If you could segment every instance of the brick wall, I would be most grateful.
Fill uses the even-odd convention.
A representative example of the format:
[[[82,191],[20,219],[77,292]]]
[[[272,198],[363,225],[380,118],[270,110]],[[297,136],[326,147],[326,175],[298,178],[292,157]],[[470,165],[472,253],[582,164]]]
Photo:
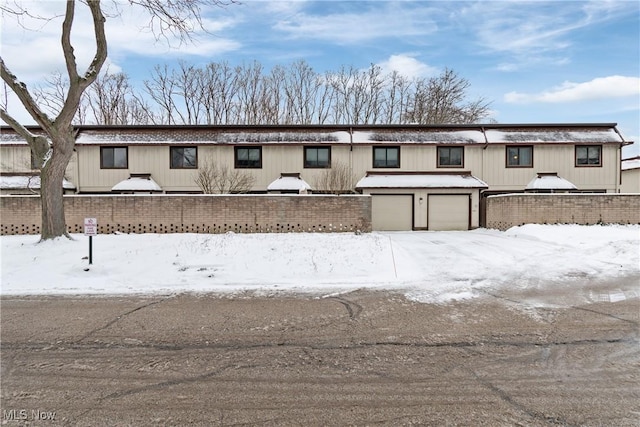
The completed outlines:
[[[528,223],[545,224],[563,223],[572,224],[607,224],[611,223],[626,224],[640,224],[640,194],[512,194],[504,195],[489,196],[486,201],[486,227],[502,230]]]
[[[164,233],[187,232],[193,233],[256,232],[326,232],[371,231],[371,200],[370,196],[294,195],[125,195],[91,196],[65,196],[65,212],[68,230],[72,233],[82,233],[84,217],[97,217],[99,233]],[[40,200],[38,196],[0,196],[0,234],[39,234],[41,221]]]

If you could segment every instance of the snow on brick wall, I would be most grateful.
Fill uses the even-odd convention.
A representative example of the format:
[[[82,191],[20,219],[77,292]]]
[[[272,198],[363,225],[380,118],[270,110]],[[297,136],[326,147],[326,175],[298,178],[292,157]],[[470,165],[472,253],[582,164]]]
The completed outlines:
[[[100,196],[65,196],[65,213],[68,231],[72,233],[83,233],[84,218],[97,217],[98,233],[216,233],[235,232],[239,233],[302,232],[371,232],[371,198],[367,196],[297,195],[113,195]],[[0,235],[40,234],[40,199],[36,196],[1,196],[0,201]]]
[[[489,196],[486,202],[486,227],[505,231],[512,227],[527,224],[579,224],[583,225],[602,224],[640,224],[640,194],[586,194],[516,194]]]

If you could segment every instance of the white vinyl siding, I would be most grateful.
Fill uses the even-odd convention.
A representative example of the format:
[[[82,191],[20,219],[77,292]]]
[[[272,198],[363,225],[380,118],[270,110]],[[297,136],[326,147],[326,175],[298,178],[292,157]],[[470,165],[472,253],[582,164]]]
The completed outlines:
[[[0,147],[0,158],[1,172],[28,172],[32,170],[31,163],[31,152],[29,146],[23,145],[10,145]]]
[[[542,144],[534,146],[535,156],[533,168],[506,168],[505,145],[493,144],[488,146],[480,145],[468,145],[464,147],[464,170],[489,184],[491,191],[523,191],[538,172],[553,172],[576,185],[579,190],[602,190],[613,192],[619,188],[619,147],[614,144],[602,145],[602,167],[575,167],[575,144]],[[100,146],[78,145],[77,150],[80,177],[77,184],[83,192],[109,192],[112,186],[128,177],[130,173],[150,173],[155,181],[166,191],[199,191],[193,179],[197,169],[170,169],[169,149],[168,145],[128,145],[128,169],[100,169]],[[304,145],[262,145],[262,169],[242,169],[256,178],[252,191],[266,191],[267,186],[283,173],[299,173],[313,188],[319,176],[328,170],[321,168],[304,168]],[[424,172],[461,171],[459,167],[437,168],[437,146],[427,144],[401,145],[401,168],[388,169],[395,171],[419,171]],[[350,166],[356,181],[372,170],[373,145],[331,145],[331,166],[341,163]],[[234,166],[234,145],[203,145],[198,147],[198,162],[203,162],[210,158],[222,165]],[[28,169],[30,160],[29,147],[21,146],[20,155],[14,147],[3,147],[2,156],[3,171]],[[418,224],[420,220],[416,215],[416,227],[427,227]]]

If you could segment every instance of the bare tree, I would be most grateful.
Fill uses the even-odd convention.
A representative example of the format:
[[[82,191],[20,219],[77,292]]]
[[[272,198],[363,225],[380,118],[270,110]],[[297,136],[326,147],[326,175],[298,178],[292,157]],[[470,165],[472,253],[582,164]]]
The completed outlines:
[[[34,134],[12,117],[5,108],[0,108],[0,118],[8,124],[28,142],[34,154],[46,153],[41,171],[41,193],[42,215],[41,238],[44,240],[67,235],[63,198],[63,179],[66,168],[72,156],[76,136],[76,132],[72,124],[78,110],[83,93],[97,78],[107,58],[107,38],[105,32],[105,17],[100,0],[86,0],[81,3],[88,7],[92,18],[96,50],[92,61],[83,73],[79,72],[71,36],[76,9],[76,0],[66,0],[61,40],[69,86],[63,103],[55,118],[51,118],[37,102],[25,84],[12,73],[1,57],[0,60],[0,74],[4,82],[16,95],[26,110],[41,128],[44,135]],[[149,25],[158,38],[170,33],[179,36],[181,41],[188,41],[195,25],[202,29],[200,10],[201,5],[223,5],[223,0],[174,0],[170,2],[161,2],[157,0],[131,0],[130,3],[139,5],[150,13]],[[26,10],[16,3],[14,9],[3,3],[2,11],[20,17]]]
[[[410,80],[393,70],[388,77],[388,86],[386,98],[383,108],[384,120],[388,123],[402,123],[402,119],[405,115],[405,111],[407,107],[409,94],[411,89],[411,85]]]
[[[175,96],[183,102],[183,108],[179,108],[174,111],[181,117],[182,124],[198,124],[200,116],[203,115],[202,110],[202,97],[203,87],[202,71],[191,65],[187,65],[184,61],[180,61],[178,70],[174,72],[172,80],[175,82]]]
[[[239,118],[239,124],[260,124],[259,118],[260,114],[259,107],[260,104],[259,99],[263,81],[262,75],[263,67],[258,61],[254,61],[251,65],[242,67],[237,67],[238,81],[238,105],[241,115]]]
[[[149,112],[150,108],[134,91],[129,82],[127,74],[122,73],[105,73],[96,79],[96,80],[86,92],[80,107],[90,110],[93,116],[93,121],[98,124],[109,125],[146,124],[152,121]],[[86,123],[83,119],[79,123]]]
[[[409,80],[395,71],[385,75],[375,63],[365,70],[342,66],[338,72],[329,71],[320,76],[304,61],[295,62],[288,68],[277,65],[266,75],[264,67],[257,61],[232,68],[226,63],[211,63],[202,69],[181,63],[179,71],[172,71],[166,66],[156,66],[152,80],[145,82],[146,89],[159,109],[165,123],[214,124],[304,124],[347,123],[352,124],[403,123],[437,124],[442,123],[472,123],[488,116],[490,104],[483,99],[469,101],[467,92],[470,84],[451,70],[446,70],[438,77]]]
[[[96,78],[107,56],[107,47],[104,26],[105,19],[102,13],[99,1],[87,1],[87,5],[90,9],[93,21],[96,41],[96,52],[93,60],[85,73],[81,76],[78,71],[76,60],[71,42],[71,32],[75,11],[75,0],[66,2],[66,12],[62,27],[62,44],[69,82],[69,87],[64,104],[55,119],[51,119],[36,102],[24,83],[20,82],[10,71],[2,59],[0,69],[2,78],[16,95],[33,118],[41,127],[47,136],[35,135],[12,118],[4,109],[0,110],[2,119],[27,140],[34,153],[49,152],[41,171],[42,231],[42,240],[67,235],[63,202],[63,177],[72,154],[75,141],[75,133],[72,122],[79,106],[82,93]]]
[[[203,102],[206,116],[207,124],[231,124],[234,113],[234,102],[236,94],[238,90],[238,78],[234,70],[226,61],[222,63],[211,63],[206,66],[203,79]]]
[[[446,68],[441,75],[427,80],[419,80],[416,84],[411,107],[406,112],[406,120],[413,123],[426,124],[461,123],[473,123],[488,115],[489,109],[489,104],[483,98],[466,104],[467,90],[470,84],[466,79],[462,78],[454,71]]]
[[[292,63],[292,66],[285,73],[285,117],[283,121],[286,124],[312,124],[320,105],[318,95],[322,85],[322,81],[309,64],[302,60]]]
[[[194,179],[195,182],[205,194],[224,194],[247,193],[252,189],[256,178],[248,172],[236,169],[230,169],[228,165],[220,165],[211,159],[206,159],[199,167],[197,174]]]
[[[167,65],[162,66],[156,65],[153,71],[151,80],[145,80],[144,85],[147,92],[160,110],[158,113],[162,124],[176,124],[178,121],[173,117],[177,110],[173,96],[175,92],[176,83],[171,74]]]
[[[356,178],[348,164],[339,161],[332,163],[331,168],[324,169],[316,178],[314,183],[316,192],[335,194],[343,194],[353,192],[356,182]]]

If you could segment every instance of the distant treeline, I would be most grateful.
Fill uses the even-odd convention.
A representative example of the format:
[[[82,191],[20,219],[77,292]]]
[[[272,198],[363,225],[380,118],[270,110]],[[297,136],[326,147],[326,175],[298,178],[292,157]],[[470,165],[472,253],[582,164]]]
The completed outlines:
[[[473,100],[468,99],[469,82],[450,69],[445,69],[439,76],[408,79],[395,71],[385,74],[379,66],[373,65],[364,70],[344,66],[337,71],[318,73],[307,63],[301,60],[286,66],[276,66],[268,71],[258,62],[234,67],[226,62],[212,62],[200,68],[180,61],[177,68],[156,65],[141,89],[134,87],[125,73],[104,73],[85,92],[75,120],[76,124],[103,124],[107,125],[144,124],[367,124],[416,124],[475,123],[489,116],[489,102],[482,98]],[[36,95],[37,101],[52,113],[62,106],[67,84],[60,75],[54,75],[49,80],[50,85],[38,89]]]

